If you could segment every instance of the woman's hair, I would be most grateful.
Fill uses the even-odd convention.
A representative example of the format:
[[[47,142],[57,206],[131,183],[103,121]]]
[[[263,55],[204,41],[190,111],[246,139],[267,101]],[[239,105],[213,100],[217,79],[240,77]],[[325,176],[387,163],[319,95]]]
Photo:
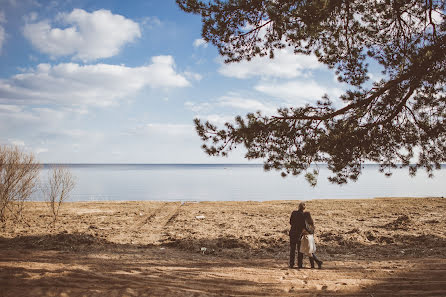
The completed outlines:
[[[299,202],[299,210],[303,210],[301,211],[305,210],[306,206],[305,202],[301,202],[300,204]]]

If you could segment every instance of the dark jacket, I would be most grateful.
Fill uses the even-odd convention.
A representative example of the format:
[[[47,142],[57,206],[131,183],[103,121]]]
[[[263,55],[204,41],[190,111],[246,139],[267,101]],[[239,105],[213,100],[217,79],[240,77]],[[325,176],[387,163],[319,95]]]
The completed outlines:
[[[289,232],[289,235],[291,239],[296,240],[300,240],[301,235],[302,231],[305,227],[305,221],[306,219],[308,224],[314,225],[310,212],[304,212],[301,210],[297,210],[299,211],[293,211],[290,217],[290,222],[291,228]]]

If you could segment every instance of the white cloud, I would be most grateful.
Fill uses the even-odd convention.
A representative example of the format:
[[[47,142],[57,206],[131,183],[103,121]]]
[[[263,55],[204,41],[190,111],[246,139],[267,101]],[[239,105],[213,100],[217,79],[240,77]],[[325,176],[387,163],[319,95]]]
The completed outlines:
[[[188,72],[184,72],[184,74],[187,78],[192,79],[198,81],[200,81],[202,79],[202,75],[196,73]]]
[[[9,113],[18,113],[22,111],[22,108],[19,106],[15,105],[11,105],[3,104],[5,105],[0,105],[0,113],[4,112]]]
[[[236,94],[232,94],[223,96],[218,99],[218,106],[230,107],[239,109],[248,110],[252,112],[261,111],[266,114],[270,114],[274,113],[277,109],[273,104],[268,103],[264,103],[258,100],[246,98],[241,97]]]
[[[199,118],[203,120],[211,122],[213,124],[215,124],[221,126],[225,124],[227,122],[234,122],[235,115],[230,115],[232,116],[227,115],[215,114],[208,114],[210,115],[202,116],[196,116]]]
[[[55,57],[62,56],[72,56],[76,59],[87,61],[111,57],[119,53],[121,47],[141,36],[139,24],[120,15],[113,14],[107,10],[99,10],[89,13],[81,9],[74,9],[70,14],[65,13],[59,14],[56,20],[65,25],[69,26],[65,28],[59,28],[53,27],[49,20],[45,20],[34,23],[27,23],[24,28],[23,32],[25,37],[40,51]],[[33,17],[28,20],[32,21]]]
[[[98,64],[94,65],[81,65],[73,63],[66,63],[55,65],[41,64],[28,72],[19,74],[5,80],[0,80],[0,104],[45,104],[50,103],[107,106],[115,103],[117,99],[128,97],[146,87],[157,88],[171,88],[188,86],[189,82],[184,76],[176,72],[174,60],[171,56],[157,56],[152,58],[152,63],[148,65],[139,67],[128,67],[121,65]]]
[[[262,82],[255,86],[256,90],[274,97],[283,99],[292,104],[300,104],[305,103],[314,102],[319,99],[325,94],[336,97],[342,94],[342,90],[335,88],[327,88],[320,85],[314,81],[292,81],[290,82],[282,83]]]
[[[200,112],[208,110],[212,108],[213,106],[213,105],[207,102],[201,103],[197,103],[190,101],[186,101],[184,104],[185,107],[190,110],[194,112]]]
[[[22,106],[16,105],[4,104],[0,104],[0,131],[8,131],[14,126],[22,124],[28,124],[31,122],[37,122],[39,119],[39,117],[31,112],[24,110]]]
[[[256,57],[249,61],[244,60],[237,63],[226,64],[222,62],[219,71],[223,76],[232,77],[243,79],[254,77],[270,78],[274,77],[283,78],[293,78],[304,75],[306,70],[313,70],[321,67],[323,65],[318,62],[316,57],[312,55],[308,56],[301,54],[295,54],[291,48],[287,48],[276,51],[274,59],[270,59],[268,56],[260,57]]]
[[[45,107],[36,107],[31,109],[31,112],[40,119],[50,119],[53,121],[57,121],[62,120],[65,118],[66,114],[63,110],[59,110]]]
[[[142,26],[148,29],[152,29],[156,27],[161,26],[162,24],[161,20],[157,17],[156,16],[152,17],[148,16],[150,17],[147,17],[143,18],[142,23],[141,21]]]
[[[46,135],[57,133],[53,131],[60,131],[67,120],[76,116],[77,115],[63,108],[59,110],[46,107],[31,107],[15,105],[4,105],[0,104],[0,135],[14,139],[18,137],[26,139],[26,142],[29,143],[31,139],[37,138],[44,139],[40,137],[42,133]]]
[[[206,48],[208,47],[208,43],[203,39],[201,38],[199,39],[195,39],[193,43],[193,46],[196,48],[202,47]]]
[[[241,110],[246,110],[252,112],[260,111],[266,114],[271,114],[275,112],[278,108],[277,104],[269,102],[263,102],[257,99],[248,98],[236,92],[229,92],[228,94],[220,97],[216,99],[209,102],[204,102],[198,103],[190,101],[187,101],[183,104],[186,108],[194,112],[199,113],[209,112],[216,109],[220,109],[223,107],[227,107],[234,111],[234,109]]]
[[[184,106],[188,109],[196,113],[195,117],[205,121],[209,121],[214,124],[221,126],[227,122],[234,122],[235,115],[244,115],[248,112],[255,112],[260,111],[265,115],[271,115],[277,112],[279,102],[269,102],[250,98],[235,92],[229,92],[228,94],[220,97],[209,102],[202,102],[198,103],[189,101],[185,102]],[[284,106],[286,104],[282,104],[279,106]]]
[[[385,77],[382,73],[378,72],[369,72],[368,75],[370,77],[371,81],[375,82],[379,82],[381,80],[385,78]]]

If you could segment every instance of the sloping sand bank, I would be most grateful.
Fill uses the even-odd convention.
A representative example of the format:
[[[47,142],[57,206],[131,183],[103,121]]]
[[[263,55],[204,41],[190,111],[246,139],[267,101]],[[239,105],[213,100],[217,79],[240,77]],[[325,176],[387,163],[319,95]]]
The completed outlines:
[[[66,203],[55,228],[48,228],[50,219],[45,203],[29,203],[25,214],[26,222],[14,227],[9,222],[0,227],[0,296],[247,296],[446,296],[446,200],[442,198],[389,198],[364,200],[317,200],[308,202],[307,207],[316,222],[316,242],[319,256],[324,262],[322,270],[308,268],[308,259],[304,260],[307,269],[288,269],[288,223],[290,212],[298,206],[296,201],[172,203],[160,202],[110,202]]]

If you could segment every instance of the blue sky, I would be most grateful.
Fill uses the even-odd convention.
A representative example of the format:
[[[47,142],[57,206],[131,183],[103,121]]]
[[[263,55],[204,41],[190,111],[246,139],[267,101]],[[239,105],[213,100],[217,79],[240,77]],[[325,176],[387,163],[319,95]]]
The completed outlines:
[[[221,124],[237,115],[260,110],[270,115],[279,107],[300,105],[318,100],[325,92],[334,99],[343,92],[344,86],[336,82],[335,75],[312,56],[294,55],[290,48],[277,52],[274,60],[263,58],[235,64],[224,64],[215,47],[201,40],[201,17],[181,12],[174,1],[82,1],[0,0],[0,144],[13,144],[35,153],[41,162],[88,163],[245,163],[242,148],[227,158],[210,158],[202,152],[200,140],[194,130],[193,121],[195,117]]]

